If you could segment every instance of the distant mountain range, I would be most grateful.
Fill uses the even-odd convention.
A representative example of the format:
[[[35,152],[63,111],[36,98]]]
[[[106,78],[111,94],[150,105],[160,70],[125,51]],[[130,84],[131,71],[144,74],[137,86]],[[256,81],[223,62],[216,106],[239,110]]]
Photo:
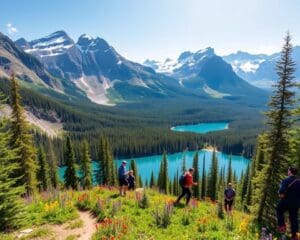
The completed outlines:
[[[265,98],[267,94],[263,91],[251,85],[238,76],[229,64],[215,54],[211,47],[194,53],[190,52],[183,52],[176,61],[168,59],[163,63],[148,60],[143,65],[126,59],[120,54],[102,38],[93,38],[85,34],[81,35],[76,42],[69,37],[65,31],[57,31],[45,37],[31,41],[21,38],[14,42],[4,35],[0,33],[0,75],[8,76],[13,70],[20,79],[44,88],[48,88],[63,94],[79,98],[83,97],[99,104],[108,105],[141,101],[153,98],[179,98],[183,96],[212,99],[216,98],[233,100],[242,99],[255,99]]]
[[[276,63],[280,57],[280,53],[275,53],[270,55],[262,54],[251,54],[243,51],[239,51],[236,53],[231,54],[221,57],[232,66],[234,72],[241,78],[259,88],[270,89],[278,78],[276,72]],[[205,59],[214,55],[214,50],[210,47],[194,53],[188,51],[181,54],[177,60],[173,60],[168,58],[163,62],[147,59],[143,64],[151,67],[158,72],[179,78],[186,78],[186,76],[190,77],[199,67],[199,63],[206,61]],[[296,64],[296,68],[295,77],[297,81],[300,81],[300,46],[295,46],[293,49],[293,53],[292,57]]]

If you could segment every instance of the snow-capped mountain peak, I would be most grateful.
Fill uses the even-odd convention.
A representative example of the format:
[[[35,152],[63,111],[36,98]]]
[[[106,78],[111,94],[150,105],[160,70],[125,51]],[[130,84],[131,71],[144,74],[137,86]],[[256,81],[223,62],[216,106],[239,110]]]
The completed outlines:
[[[30,47],[30,48],[25,49],[25,52],[33,54],[33,53],[37,53],[41,57],[40,58],[59,55],[63,54],[67,51],[66,50],[74,46],[74,41],[63,31],[57,31],[45,37],[35,40],[31,41],[28,43]],[[19,40],[15,42],[20,46],[21,40]]]

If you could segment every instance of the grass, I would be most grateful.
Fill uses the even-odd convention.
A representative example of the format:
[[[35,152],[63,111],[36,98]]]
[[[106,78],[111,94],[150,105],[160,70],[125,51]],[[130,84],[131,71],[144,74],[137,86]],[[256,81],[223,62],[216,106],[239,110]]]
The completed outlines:
[[[54,237],[54,234],[50,229],[42,227],[37,229],[36,229],[32,232],[29,234],[18,239],[23,240],[29,240],[38,239],[42,239],[46,237],[49,239],[50,236]]]
[[[78,217],[78,210],[84,209],[91,212],[94,215],[98,222],[94,228],[93,240],[119,239],[126,240],[152,239],[161,240],[191,239],[206,240],[251,240],[258,239],[258,234],[254,225],[252,225],[251,216],[241,212],[235,211],[232,217],[225,216],[224,220],[218,217],[218,204],[209,200],[203,201],[191,200],[190,207],[185,207],[183,204],[175,207],[173,203],[177,197],[160,194],[154,190],[146,189],[146,196],[139,193],[130,192],[124,197],[119,197],[117,188],[100,187],[95,187],[91,190],[87,191],[73,191],[51,192],[43,193],[33,198],[25,199],[26,203],[26,213],[27,223],[26,227],[37,228],[28,239],[43,238],[48,232],[42,230],[44,224],[61,224],[67,222],[66,229],[71,229],[81,228],[84,223]],[[0,235],[0,239],[11,240],[10,235]],[[67,239],[77,239],[77,235],[70,234]],[[17,232],[11,236],[18,236]]]
[[[65,240],[74,240],[78,239],[77,235],[70,235],[66,237]]]

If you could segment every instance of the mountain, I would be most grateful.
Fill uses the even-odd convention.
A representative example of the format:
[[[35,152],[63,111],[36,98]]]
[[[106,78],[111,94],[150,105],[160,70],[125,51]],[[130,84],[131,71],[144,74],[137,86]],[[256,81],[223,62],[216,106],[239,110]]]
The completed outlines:
[[[128,60],[122,56],[102,38],[93,38],[85,34],[81,35],[76,43],[63,31],[58,31],[45,37],[28,42],[24,39],[17,40],[16,43],[28,53],[39,59],[50,73],[56,77],[74,83],[78,89],[84,91],[90,100],[99,104],[103,104],[110,105],[117,102],[130,101],[147,97],[162,97],[171,96],[181,91],[178,83],[169,77],[156,73],[153,69]]]
[[[27,82],[34,83],[41,86],[46,87],[50,87],[58,91],[63,92],[63,85],[61,81],[57,78],[53,77],[45,68],[43,64],[30,54],[25,53],[22,49],[15,45],[13,41],[6,36],[0,33],[0,76],[9,76],[13,71],[17,77]]]
[[[171,77],[178,79],[179,83],[186,88],[196,90],[199,92],[203,92],[215,98],[227,98],[234,99],[242,97],[263,96],[266,94],[257,88],[251,85],[238,76],[233,70],[230,64],[226,63],[221,57],[216,55],[213,48],[209,47],[208,48],[194,52],[195,53],[188,51],[181,53],[177,60],[166,59],[164,62],[160,62],[152,60],[146,60],[144,64],[155,69],[157,71],[165,74]]]
[[[278,78],[276,72],[276,63],[280,57],[280,53],[275,53],[271,55],[261,54],[251,54],[246,52],[238,51],[238,52],[222,57],[225,61],[232,65],[233,68],[237,75],[244,79],[255,86],[268,89],[271,87]],[[300,81],[300,46],[294,46],[292,56],[296,64],[296,70],[295,74],[296,80]]]

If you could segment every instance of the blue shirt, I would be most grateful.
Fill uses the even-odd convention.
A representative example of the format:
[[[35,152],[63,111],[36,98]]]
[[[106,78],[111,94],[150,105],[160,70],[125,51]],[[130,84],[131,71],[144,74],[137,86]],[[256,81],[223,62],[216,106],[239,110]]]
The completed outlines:
[[[118,170],[118,176],[121,180],[121,178],[125,178],[126,176],[126,166],[121,165]]]

